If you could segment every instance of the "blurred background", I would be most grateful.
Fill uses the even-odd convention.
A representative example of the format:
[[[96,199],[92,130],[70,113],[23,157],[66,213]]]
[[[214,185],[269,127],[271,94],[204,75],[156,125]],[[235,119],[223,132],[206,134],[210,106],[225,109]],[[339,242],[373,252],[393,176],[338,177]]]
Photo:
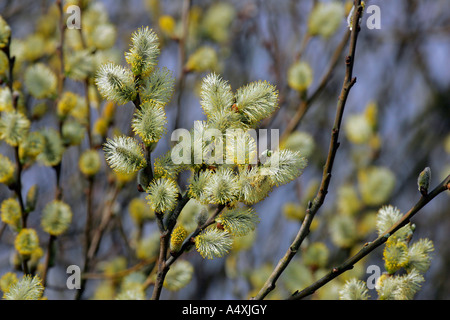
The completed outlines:
[[[275,85],[279,91],[280,107],[272,118],[262,123],[261,128],[278,129],[284,145],[302,151],[310,162],[303,175],[295,181],[275,189],[265,200],[254,206],[261,219],[255,233],[239,241],[227,257],[206,261],[194,250],[183,257],[194,266],[192,280],[179,291],[163,290],[162,299],[246,299],[255,294],[289,246],[302,223],[306,203],[316,194],[327,153],[337,100],[343,80],[348,42],[347,17],[353,1],[335,1],[331,9],[313,14],[315,7],[331,1],[300,0],[181,1],[161,0],[113,0],[83,1],[68,1],[81,7],[81,31],[93,33],[90,40],[102,53],[104,59],[126,65],[123,52],[128,50],[131,33],[141,26],[150,26],[158,35],[161,42],[159,65],[172,71],[176,81],[175,94],[166,109],[168,119],[167,134],[159,143],[154,153],[157,157],[170,149],[170,132],[175,128],[192,128],[194,120],[206,120],[199,103],[199,83],[210,72],[220,73],[235,90],[251,81],[265,80]],[[368,29],[366,21],[373,14],[366,12],[362,18],[353,73],[358,79],[349,96],[345,110],[339,148],[327,197],[313,224],[311,234],[268,298],[281,299],[313,282],[332,267],[342,262],[365,242],[376,238],[375,215],[380,206],[391,204],[404,213],[410,209],[420,197],[417,187],[417,176],[426,167],[431,167],[433,188],[450,173],[450,13],[447,0],[402,0],[394,1],[370,0],[365,6],[376,5],[380,10],[380,29]],[[100,245],[83,298],[113,298],[121,284],[121,279],[110,275],[131,268],[149,256],[157,229],[155,221],[146,220],[141,227],[140,240],[135,243],[136,225],[130,204],[133,199],[145,199],[137,192],[135,180],[125,181],[119,190],[109,169],[103,162],[101,171],[95,178],[93,204],[97,213],[94,225],[100,224],[102,209],[110,207],[113,213]],[[54,265],[49,271],[45,296],[51,299],[74,299],[75,291],[66,289],[67,265],[83,265],[83,235],[86,216],[86,182],[81,176],[77,160],[88,144],[85,137],[79,144],[67,147],[62,160],[61,184],[64,191],[63,199],[71,206],[74,216],[69,230],[57,239]],[[13,52],[18,56],[15,79],[21,81],[26,65],[40,61],[54,66],[55,46],[51,30],[57,27],[58,15],[52,0],[3,0],[0,4],[0,14],[12,28]],[[450,195],[447,191],[427,205],[412,221],[416,227],[412,241],[427,238],[433,241],[435,248],[430,269],[424,274],[425,282],[415,299],[450,299],[450,248],[447,243],[450,226]],[[30,214],[28,225],[37,229],[45,254],[48,238],[40,228],[40,214],[46,203],[52,200],[55,190],[55,174],[52,168],[36,163],[22,173],[23,194],[34,184],[39,184],[39,197],[35,211]],[[384,271],[383,248],[379,248],[348,272],[313,294],[312,299],[337,299],[339,290],[347,278],[355,277],[364,280],[371,274],[366,273],[367,265],[377,265]],[[14,232],[2,224],[0,243],[0,274],[14,270]],[[115,131],[128,132],[134,109],[131,104],[117,107],[108,135]],[[76,76],[77,66],[74,57],[64,88],[84,96],[86,87]],[[101,118],[106,102],[102,101],[91,82],[90,108],[92,125]],[[49,111],[32,124],[31,130],[57,126],[49,104]],[[47,102],[28,96],[24,87],[25,107],[29,113],[37,112],[36,106]],[[0,141],[0,152],[14,160],[12,147]],[[0,185],[0,202],[12,196],[12,192],[4,185]],[[78,50],[68,34],[67,57]],[[146,277],[152,265],[139,269],[134,279]],[[92,30],[98,25],[105,27],[96,36]],[[377,298],[376,290],[368,290],[372,298]]]

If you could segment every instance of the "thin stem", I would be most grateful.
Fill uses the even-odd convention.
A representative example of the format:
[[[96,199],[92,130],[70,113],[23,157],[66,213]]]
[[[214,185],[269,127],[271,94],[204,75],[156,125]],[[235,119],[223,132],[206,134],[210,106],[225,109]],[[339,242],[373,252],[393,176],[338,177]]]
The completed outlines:
[[[215,211],[202,226],[198,226],[194,232],[189,235],[183,243],[180,250],[178,252],[172,253],[170,257],[166,261],[166,259],[171,232],[166,231],[161,237],[160,248],[160,254],[157,275],[154,290],[152,296],[152,300],[158,300],[160,296],[162,289],[163,284],[165,277],[171,266],[186,250],[192,246],[194,238],[203,230],[210,225],[214,223],[215,219],[225,207],[225,205],[219,205]]]
[[[4,221],[0,221],[1,226],[0,229],[0,240],[2,236],[4,231],[5,231],[5,230],[7,226],[7,224],[5,223],[2,222]]]
[[[152,180],[153,182],[154,176],[152,166],[152,161],[151,156],[153,148],[153,147],[148,145],[146,146],[144,145],[143,147],[145,155],[147,165],[143,170],[142,174],[146,177],[145,181],[146,185],[141,185],[141,182],[143,182],[138,179],[138,191],[141,192],[145,192],[148,187],[148,183],[149,185]]]
[[[121,189],[119,185],[116,185],[111,199],[108,203],[104,208],[102,215],[101,221],[99,227],[96,229],[89,246],[87,250],[87,255],[86,255],[82,274],[84,274],[89,270],[91,261],[92,261],[99,248],[102,237],[104,232],[110,221],[112,216],[113,206],[118,195]],[[75,299],[77,300],[81,299],[83,293],[84,293],[87,278],[82,278],[80,286],[81,287],[76,293]]]
[[[88,183],[87,191],[86,195],[87,199],[86,208],[86,223],[84,233],[84,257],[86,272],[89,268],[88,257],[88,251],[90,247],[91,243],[91,239],[93,220],[93,194],[95,179],[95,175],[87,177]],[[87,76],[84,81],[85,95],[85,102],[88,109],[87,116],[87,121],[86,126],[89,148],[89,149],[94,150],[92,131],[92,127],[91,104],[89,93],[89,88],[90,80]],[[84,50],[87,48],[86,41],[83,33],[81,29],[79,29],[80,38]],[[95,51],[90,53],[94,54]]]
[[[14,153],[15,159],[17,166],[17,171],[16,180],[14,184],[14,191],[18,199],[21,211],[21,216],[22,228],[27,228],[27,223],[28,213],[26,212],[23,198],[22,193],[22,181],[21,179],[23,168],[22,164],[20,160],[19,150],[19,146],[14,146]],[[11,57],[10,44],[11,46],[11,36],[9,36],[7,45],[3,49],[7,57],[9,66],[9,76],[8,80],[7,85],[10,91],[13,96],[13,106],[17,111],[17,104],[18,96],[13,95],[13,70],[15,62],[15,57]],[[27,274],[29,273],[28,264],[28,258],[22,257],[22,268],[24,273]]]
[[[356,78],[353,78],[353,66],[358,34],[360,29],[358,23],[362,13],[361,0],[355,0],[354,3],[356,9],[354,13],[353,24],[348,55],[345,60],[346,68],[345,76],[342,87],[337,106],[336,114],[333,127],[331,133],[331,137],[327,159],[323,169],[323,173],[320,188],[314,200],[309,202],[305,218],[294,240],[283,257],[279,261],[277,265],[261,289],[254,298],[259,300],[262,299],[275,288],[276,282],[298,251],[303,241],[309,233],[311,223],[314,217],[324,202],[328,189],[331,178],[331,174],[336,153],[339,146],[338,139],[345,106],[349,92],[356,81]]]
[[[49,267],[50,269],[50,262],[53,248],[52,250],[52,248],[57,238],[53,235],[50,235],[49,238],[47,249],[47,253],[44,264],[44,268],[42,274],[42,283],[45,288],[46,285],[47,278]]]
[[[152,300],[158,300],[161,293],[164,280],[169,268],[166,267],[166,262],[167,252],[169,247],[170,235],[167,230],[162,233],[160,240],[160,248],[158,260],[158,269],[156,281],[154,289],[152,295]]]
[[[17,174],[16,181],[14,187],[14,191],[17,195],[21,210],[22,214],[21,218],[22,220],[22,228],[26,228],[26,223],[28,214],[25,212],[25,208],[23,199],[21,191],[22,189],[22,184],[21,177],[23,169],[22,162],[21,164],[19,153],[19,145],[14,148],[14,153],[17,166]],[[10,91],[13,96],[13,108],[17,110],[18,96],[13,95],[13,70],[15,62],[15,57],[11,57],[10,44],[11,46],[11,37],[9,35],[7,45],[2,49],[6,55],[8,60],[9,70],[9,77],[7,81],[7,85]]]
[[[59,10],[59,25],[60,37],[58,46],[56,51],[59,59],[60,67],[58,87],[58,91],[60,95],[61,94],[63,90],[64,87],[65,77],[64,52],[65,32],[64,13],[62,0],[56,0],[56,4]]]
[[[63,191],[61,184],[61,162],[54,166],[53,167],[53,168],[55,172],[56,178],[55,177],[56,182],[55,199],[62,199]]]
[[[87,253],[90,246],[90,239],[92,226],[93,218],[92,205],[93,193],[94,177],[89,176],[88,179],[87,200],[87,205],[86,203],[87,208],[86,223],[84,235],[85,237],[85,261],[86,259]]]
[[[100,242],[104,232],[110,221],[113,213],[113,207],[118,195],[121,188],[118,186],[116,186],[113,195],[112,199],[111,199],[103,212],[102,217],[100,224],[95,231],[96,231],[93,236],[88,252],[88,259],[89,261],[93,259],[100,245]]]
[[[65,75],[64,56],[65,28],[64,17],[64,13],[62,0],[55,1],[59,11],[59,28],[60,36],[58,45],[56,50],[59,61],[59,65],[58,82],[58,97],[55,101],[55,106],[57,106],[58,102],[62,95],[64,88],[64,84],[66,79]],[[61,162],[54,166],[56,174],[56,190],[55,199],[62,199],[62,188],[60,182],[62,162],[61,158]],[[60,119],[58,119],[58,123],[59,133],[62,134],[62,129],[63,121]]]
[[[22,183],[21,178],[23,166],[20,160],[19,151],[19,147],[17,146],[15,147],[14,147],[16,163],[17,163],[17,175],[14,190],[17,196],[20,206],[21,210],[22,228],[27,228],[27,223],[28,213],[26,212],[23,198],[22,193]]]
[[[360,251],[340,265],[334,268],[323,277],[311,285],[299,292],[296,292],[288,299],[295,300],[301,299],[312,294],[317,290],[341,274],[353,268],[355,264],[384,243],[398,230],[409,223],[412,217],[416,214],[427,204],[431,201],[438,195],[446,190],[450,190],[450,175],[448,175],[436,188],[427,195],[423,195],[419,200],[401,219],[385,232],[376,239],[374,241],[366,243],[360,250]]]
[[[159,212],[155,212],[156,219],[158,227],[159,230],[162,235],[166,230],[166,228],[164,226],[163,217],[163,213]]]
[[[216,218],[226,206],[224,205],[219,205],[215,211],[208,219],[203,225],[197,227],[195,231],[190,234],[183,243],[181,249],[177,252],[172,255],[167,261],[167,266],[170,267],[170,265],[174,263],[177,258],[183,254],[186,250],[192,246],[194,238],[202,232],[206,228],[214,223]]]
[[[152,295],[152,300],[158,300],[160,296],[162,289],[163,283],[166,275],[169,269],[166,259],[169,248],[169,244],[170,238],[178,217],[184,207],[190,199],[187,192],[185,192],[184,196],[179,195],[179,198],[177,206],[169,216],[166,220],[165,224],[161,215],[158,219],[158,224],[160,231],[161,235],[160,240],[160,248],[158,262],[158,268],[157,277]]]
[[[13,70],[15,62],[15,56],[11,57],[11,34],[10,34],[7,40],[7,42],[5,46],[1,49],[5,54],[7,58],[8,62],[8,68],[9,66],[7,82],[6,84],[12,95],[13,93]]]
[[[92,132],[91,123],[91,110],[90,106],[89,87],[89,78],[86,78],[84,82],[85,90],[85,96],[86,94],[85,101],[88,109],[87,116],[87,125],[86,123],[87,134],[89,146],[92,150],[93,146]]]
[[[60,34],[59,43],[56,51],[59,59],[60,67],[58,75],[58,97],[55,101],[55,106],[56,106],[61,96],[64,89],[65,76],[64,57],[64,40],[65,36],[64,31],[65,26],[64,21],[64,17],[63,4],[61,0],[57,0],[56,4],[58,8],[60,16],[59,17],[59,28]],[[56,236],[50,235],[47,249],[47,253],[44,266],[44,270],[42,275],[42,279],[44,287],[46,283],[48,271],[50,267],[50,261],[52,253],[52,248],[56,240]],[[61,178],[62,158],[61,161],[52,168],[55,170],[56,177],[56,181],[55,200],[61,200],[63,195],[63,190],[61,184]],[[62,134],[62,121],[60,118],[58,121],[59,133]]]

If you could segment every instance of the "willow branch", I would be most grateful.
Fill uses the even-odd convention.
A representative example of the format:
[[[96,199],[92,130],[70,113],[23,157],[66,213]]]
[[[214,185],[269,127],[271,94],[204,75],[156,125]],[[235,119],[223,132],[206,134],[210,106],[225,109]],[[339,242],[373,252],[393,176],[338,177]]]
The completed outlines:
[[[197,227],[195,231],[190,234],[183,243],[179,251],[172,253],[170,257],[166,261],[167,252],[170,238],[171,230],[167,230],[161,237],[160,248],[160,254],[157,275],[154,290],[152,296],[152,300],[158,300],[160,296],[165,277],[171,266],[179,257],[193,245],[194,238],[202,231],[207,227],[214,223],[216,218],[225,207],[225,205],[219,205],[215,211],[208,219],[203,225]]]
[[[61,94],[63,90],[66,77],[65,75],[64,54],[65,31],[64,13],[63,2],[62,0],[57,0],[56,2],[59,12],[60,16],[59,17],[59,25],[60,37],[59,42],[57,48],[57,53],[60,65],[59,79],[58,86],[58,90],[59,94]]]
[[[361,0],[355,0],[354,5],[358,9],[354,11],[353,24],[350,40],[349,53],[345,60],[346,69],[345,76],[339,98],[334,123],[331,134],[331,139],[327,158],[323,170],[322,178],[319,190],[315,198],[309,202],[305,218],[294,240],[283,257],[279,261],[272,273],[254,299],[263,299],[276,287],[276,282],[286,268],[297,252],[303,241],[309,233],[311,223],[314,217],[324,202],[328,189],[331,178],[331,174],[336,153],[339,146],[338,140],[344,111],[348,95],[352,86],[356,83],[356,78],[353,78],[353,68],[357,39],[360,29],[358,23],[362,13]]]
[[[301,299],[312,294],[317,290],[341,274],[353,268],[355,264],[366,256],[371,252],[383,244],[396,232],[401,228],[409,223],[412,217],[416,214],[426,205],[438,195],[446,190],[450,190],[450,174],[433,190],[427,194],[422,196],[416,204],[396,223],[384,233],[374,240],[374,241],[366,243],[358,253],[348,259],[343,263],[333,269],[323,277],[311,285],[299,292],[296,292],[288,299],[293,300]]]
[[[120,190],[122,189],[118,184],[115,188],[112,199],[111,199],[103,212],[100,224],[97,228],[92,238],[91,244],[88,251],[88,260],[91,261],[95,256],[99,248],[100,244],[103,234],[107,227],[110,221],[113,214],[113,207]]]
[[[62,95],[64,89],[64,85],[66,78],[65,73],[64,54],[65,32],[64,9],[62,0],[57,0],[56,3],[59,13],[59,18],[58,25],[60,36],[58,45],[56,49],[57,56],[59,61],[58,84],[58,97],[55,101],[55,106],[57,106],[58,102]],[[63,190],[60,182],[62,162],[62,158],[61,161],[57,165],[53,166],[56,174],[56,184],[55,199],[62,199]],[[62,136],[62,129],[63,121],[60,119],[58,119],[58,126],[60,135]]]
[[[11,188],[15,193],[18,199],[21,211],[21,216],[22,228],[27,228],[27,221],[28,213],[26,212],[23,198],[22,193],[22,182],[21,175],[22,177],[23,166],[20,160],[19,151],[19,147],[18,145],[14,147],[14,153],[15,159],[17,166],[17,172],[15,182]],[[6,54],[8,62],[9,68],[9,77],[7,81],[7,85],[13,97],[13,108],[17,110],[18,96],[14,94],[13,87],[13,70],[15,62],[15,57],[11,55],[11,35],[10,35],[6,46],[1,50]],[[22,268],[24,273],[27,274],[29,273],[27,258],[22,257]]]
[[[180,250],[177,252],[172,254],[172,255],[167,261],[166,265],[169,267],[174,263],[177,258],[178,258],[193,245],[193,241],[195,238],[197,236],[206,228],[214,223],[216,218],[221,212],[225,207],[225,205],[219,205],[215,211],[208,219],[203,225],[197,227],[186,239],[183,243]]]
[[[112,217],[113,211],[113,207],[117,197],[121,189],[121,185],[117,184],[114,189],[112,197],[109,202],[105,205],[103,210],[101,219],[100,224],[96,229],[91,241],[85,258],[84,265],[82,273],[85,274],[89,270],[91,261],[93,260],[100,246],[100,243],[104,233]],[[84,292],[86,282],[87,278],[82,278],[80,286],[81,287],[76,293],[75,299],[79,300]]]
[[[161,233],[160,240],[160,248],[157,268],[157,275],[154,289],[152,295],[152,300],[158,300],[160,296],[165,277],[169,269],[170,265],[167,264],[167,256],[169,249],[170,238],[178,217],[184,207],[190,199],[187,191],[183,197],[180,194],[177,206],[164,222],[163,218],[161,216],[158,220],[158,225]]]
[[[64,59],[64,48],[65,34],[64,13],[62,0],[57,0],[56,3],[59,13],[59,17],[58,26],[60,34],[59,42],[56,50],[60,65],[59,64],[58,81],[58,97],[55,101],[55,106],[57,106],[58,102],[62,95],[64,88],[64,83],[66,78],[65,74]],[[53,249],[52,248],[56,240],[56,237],[50,234],[48,243],[46,256],[44,265],[44,269],[42,275],[42,280],[44,287],[47,280],[48,272],[51,267],[50,262]],[[56,183],[55,200],[61,200],[62,198],[63,192],[61,184],[61,176],[62,158],[59,163],[53,166],[56,176]],[[62,133],[62,129],[63,121],[59,118],[58,124],[60,134]]]
[[[23,166],[20,160],[19,153],[19,145],[14,148],[14,153],[15,159],[17,166],[17,173],[16,180],[14,184],[12,189],[17,195],[21,210],[22,228],[26,228],[27,214],[25,208],[23,199],[21,191],[22,191],[22,186],[21,177],[23,169]],[[18,96],[15,95],[13,89],[13,70],[15,62],[15,57],[11,55],[11,36],[9,36],[8,41],[6,45],[2,50],[7,57],[9,68],[9,76],[7,80],[7,85],[13,97],[13,106],[17,111]]]
[[[47,247],[47,254],[45,258],[44,266],[42,274],[42,283],[45,288],[46,284],[47,278],[49,267],[50,269],[50,262],[53,249],[53,246],[56,240],[56,236],[52,235],[50,235]]]
[[[87,271],[89,268],[87,264],[88,258],[88,251],[91,243],[91,239],[93,219],[93,195],[95,180],[95,175],[87,177],[88,187],[87,185],[86,197],[87,201],[86,206],[86,221],[84,233],[84,252],[85,270]],[[85,100],[88,109],[87,116],[87,121],[86,126],[88,141],[89,149],[94,149],[91,122],[92,122],[91,109],[91,102],[89,92],[89,88],[90,80],[88,75],[84,80]],[[86,41],[83,33],[81,29],[79,29],[79,34],[81,42],[83,49],[87,49]],[[91,52],[92,56],[95,51]]]

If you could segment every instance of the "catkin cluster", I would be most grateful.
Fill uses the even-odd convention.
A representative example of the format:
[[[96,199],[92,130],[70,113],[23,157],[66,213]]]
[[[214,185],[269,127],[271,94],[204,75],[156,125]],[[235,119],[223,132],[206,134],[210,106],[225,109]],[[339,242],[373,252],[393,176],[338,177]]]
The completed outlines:
[[[104,146],[105,158],[112,169],[121,174],[137,174],[139,186],[147,193],[146,201],[157,215],[171,216],[184,194],[178,183],[180,174],[184,171],[192,172],[184,195],[203,205],[220,205],[226,207],[217,218],[217,225],[208,227],[194,238],[195,246],[202,256],[210,258],[224,256],[231,248],[234,237],[242,236],[255,229],[258,219],[256,212],[244,205],[251,205],[263,200],[274,187],[285,184],[298,177],[306,166],[307,161],[300,153],[288,149],[258,150],[256,138],[248,133],[274,112],[278,106],[278,93],[274,86],[264,81],[253,82],[240,88],[233,92],[230,85],[217,74],[212,73],[203,78],[200,95],[200,104],[207,117],[207,121],[197,121],[191,130],[183,136],[183,145],[177,144],[151,163],[151,153],[165,132],[166,118],[165,107],[173,94],[174,80],[168,70],[156,67],[159,52],[158,38],[154,32],[147,28],[141,28],[132,35],[130,49],[125,55],[129,68],[109,63],[102,65],[97,73],[96,82],[100,93],[107,99],[119,104],[134,102],[135,111],[131,124],[135,136],[120,135],[108,140]],[[186,236],[179,227],[172,235],[172,249],[177,250]]]

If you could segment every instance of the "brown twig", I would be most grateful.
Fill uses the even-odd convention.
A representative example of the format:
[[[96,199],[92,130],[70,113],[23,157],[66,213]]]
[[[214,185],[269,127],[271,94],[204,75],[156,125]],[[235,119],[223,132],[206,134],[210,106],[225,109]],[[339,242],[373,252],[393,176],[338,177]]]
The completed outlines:
[[[86,210],[87,208],[86,220],[86,224],[84,232],[85,240],[85,255],[87,255],[88,250],[90,246],[91,231],[92,227],[93,219],[92,201],[93,197],[93,193],[94,177],[90,176],[86,179],[88,179],[87,197]]]
[[[15,160],[17,165],[17,169],[15,181],[11,189],[14,191],[18,199],[21,211],[21,218],[22,228],[27,228],[27,222],[28,214],[25,209],[24,200],[22,194],[22,176],[23,166],[20,160],[19,149],[18,145],[14,147],[14,152]],[[13,108],[17,110],[18,108],[17,104],[18,100],[18,96],[15,95],[13,89],[13,70],[15,62],[15,56],[12,57],[10,48],[11,42],[11,34],[8,38],[7,45],[2,49],[6,55],[8,60],[9,68],[9,77],[7,81],[7,85],[13,97]],[[27,274],[29,273],[28,264],[28,258],[22,257],[22,268],[24,273]]]
[[[354,11],[353,24],[350,40],[349,53],[345,60],[346,69],[345,76],[339,98],[334,123],[331,134],[331,139],[327,158],[324,166],[321,184],[318,192],[314,200],[309,202],[305,218],[294,240],[283,257],[279,261],[277,265],[259,292],[254,298],[259,300],[264,298],[268,294],[275,288],[276,282],[296,254],[303,241],[309,233],[309,228],[314,217],[322,205],[328,192],[328,188],[331,178],[331,174],[336,153],[339,146],[338,140],[344,111],[348,95],[352,86],[356,83],[356,78],[353,78],[353,67],[357,40],[358,34],[360,30],[359,25],[359,20],[362,14],[361,0],[354,0],[354,6],[358,9]]]
[[[50,235],[47,247],[47,254],[45,258],[44,266],[43,271],[41,276],[42,280],[42,283],[45,288],[46,284],[48,272],[50,266],[51,254],[53,250],[52,247],[56,240],[56,236],[52,235]]]
[[[162,235],[161,242],[161,247],[158,268],[154,290],[152,296],[152,300],[158,300],[160,296],[163,284],[165,277],[171,266],[185,251],[193,245],[193,241],[196,236],[207,227],[214,223],[215,219],[225,207],[225,205],[219,205],[215,211],[208,219],[203,225],[197,227],[195,231],[190,234],[183,243],[179,251],[172,253],[170,257],[166,260],[168,245],[170,238],[170,233],[166,233]]]
[[[88,272],[91,262],[94,258],[99,248],[102,237],[104,232],[110,221],[112,216],[113,208],[115,201],[122,187],[116,184],[114,188],[113,194],[110,201],[104,206],[104,210],[102,212],[102,216],[100,224],[96,230],[93,236],[85,258],[84,265],[82,273],[84,274]],[[81,287],[76,293],[75,299],[77,300],[81,299],[83,293],[84,293],[87,278],[82,278],[80,286]]]
[[[56,50],[58,57],[60,65],[58,66],[60,67],[58,75],[58,97],[55,101],[55,105],[56,107],[64,89],[65,76],[64,57],[64,48],[65,30],[64,15],[63,4],[61,0],[57,0],[56,4],[59,11],[59,26],[58,24],[60,35],[59,42]],[[44,287],[47,279],[48,271],[50,267],[50,258],[53,244],[57,237],[50,235],[48,245],[47,252],[45,260],[44,269],[42,273]],[[63,192],[61,184],[61,176],[62,158],[61,161],[52,168],[55,170],[56,178],[56,184],[55,199],[59,200],[62,199]],[[62,132],[62,120],[58,119],[58,124],[60,135]]]
[[[166,275],[169,269],[170,265],[167,265],[167,255],[169,248],[169,243],[171,235],[177,219],[182,210],[187,203],[190,199],[187,191],[183,197],[180,194],[177,206],[174,210],[169,216],[166,220],[165,224],[162,216],[158,217],[157,215],[159,229],[161,234],[160,239],[160,249],[158,261],[158,269],[157,276],[154,289],[152,295],[152,300],[158,300],[161,293],[163,283]]]
[[[56,0],[56,4],[58,8],[60,16],[59,17],[59,26],[60,36],[59,43],[56,49],[60,65],[59,79],[58,84],[58,90],[59,94],[61,94],[63,90],[66,77],[65,75],[64,52],[65,32],[64,11],[63,4],[62,0]]]
[[[88,250],[88,261],[91,261],[95,256],[99,248],[100,244],[103,234],[107,227],[110,221],[113,214],[113,210],[114,204],[121,189],[117,184],[113,192],[113,195],[107,206],[103,209],[102,217],[99,225],[96,229],[91,241],[90,246]]]
[[[412,217],[417,213],[427,204],[435,198],[439,194],[449,189],[450,185],[450,175],[448,175],[436,188],[426,195],[423,195],[415,205],[396,223],[390,228],[376,239],[374,241],[366,243],[360,250],[358,253],[348,259],[343,263],[333,269],[320,279],[311,285],[299,292],[296,292],[288,299],[293,300],[301,299],[312,294],[317,290],[341,274],[353,268],[355,264],[384,243],[398,230],[409,223]]]
[[[15,146],[14,149],[15,158],[17,166],[17,175],[15,183],[13,187],[14,191],[17,195],[21,210],[22,214],[22,228],[26,228],[26,221],[27,215],[25,209],[23,198],[21,192],[22,187],[21,176],[23,168],[19,155],[19,146]],[[7,45],[2,49],[7,57],[9,68],[9,76],[7,80],[7,85],[13,97],[13,108],[17,110],[17,104],[18,96],[15,96],[13,92],[13,70],[15,62],[15,57],[11,55],[10,44],[11,46],[11,37],[9,35]]]
[[[60,35],[59,42],[56,51],[59,62],[58,83],[57,91],[58,95],[54,102],[56,108],[58,102],[62,95],[64,89],[64,85],[66,78],[65,74],[64,53],[65,31],[64,13],[63,4],[62,0],[57,0],[56,4],[59,11],[59,26],[58,24]],[[53,166],[56,174],[56,184],[55,199],[62,199],[63,190],[61,184],[61,175],[62,159],[57,165]],[[60,135],[62,136],[62,131],[63,121],[60,119],[58,119],[58,126]]]

